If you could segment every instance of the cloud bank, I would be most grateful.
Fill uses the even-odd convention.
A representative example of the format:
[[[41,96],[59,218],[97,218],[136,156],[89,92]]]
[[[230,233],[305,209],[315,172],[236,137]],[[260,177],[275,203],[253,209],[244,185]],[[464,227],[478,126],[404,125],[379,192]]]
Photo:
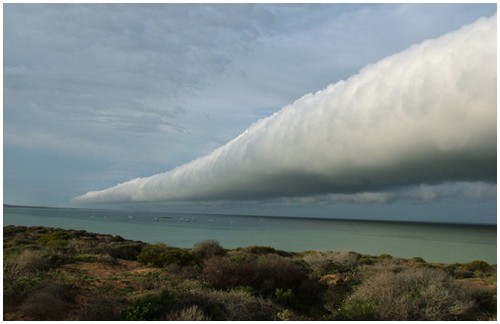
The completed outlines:
[[[350,194],[333,194],[325,196],[323,199],[338,201],[344,201],[359,204],[391,203],[402,200],[414,202],[427,202],[446,199],[456,199],[480,202],[496,198],[496,184],[480,182],[454,182],[452,183],[444,183],[433,185],[422,184],[391,192],[366,192]]]
[[[429,40],[363,68],[359,73],[313,94],[308,94],[269,117],[258,121],[239,136],[210,154],[167,172],[144,178],[137,178],[104,190],[89,192],[74,199],[81,202],[178,201],[187,200],[247,200],[329,194],[366,198],[363,193],[390,190],[414,186],[458,182],[496,182],[496,16],[483,18],[472,24],[433,40]],[[391,199],[387,195],[373,199]]]

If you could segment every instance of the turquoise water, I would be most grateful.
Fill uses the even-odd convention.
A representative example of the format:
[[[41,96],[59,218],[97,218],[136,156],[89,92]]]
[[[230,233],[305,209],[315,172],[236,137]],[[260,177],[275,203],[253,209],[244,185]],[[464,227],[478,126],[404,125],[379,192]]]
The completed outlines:
[[[149,212],[134,212],[74,209],[3,207],[3,225],[47,226],[68,229],[82,229],[92,232],[119,235],[127,239],[139,240],[150,243],[160,242],[179,247],[191,247],[202,240],[213,239],[219,241],[223,247],[232,248],[255,245],[270,246],[279,249],[291,251],[321,250],[350,251],[373,255],[388,254],[404,258],[421,257],[427,261],[448,263],[481,260],[496,264],[497,254],[496,226],[484,226],[468,225],[362,221],[253,216],[184,214]]]

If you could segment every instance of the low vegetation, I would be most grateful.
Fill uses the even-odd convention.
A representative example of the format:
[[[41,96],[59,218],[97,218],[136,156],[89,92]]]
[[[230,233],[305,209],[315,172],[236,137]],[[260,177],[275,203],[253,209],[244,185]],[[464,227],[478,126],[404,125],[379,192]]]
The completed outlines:
[[[362,255],[354,252],[312,251],[297,253],[277,250],[271,247],[257,246],[226,250],[216,241],[203,241],[188,249],[173,247],[162,243],[152,244],[127,240],[119,236],[97,234],[80,231],[39,227],[5,226],[4,231],[4,320],[230,320],[234,321],[279,320],[496,320],[496,266],[479,260],[463,264],[441,264],[427,263],[423,258],[403,259],[385,255],[376,256]]]

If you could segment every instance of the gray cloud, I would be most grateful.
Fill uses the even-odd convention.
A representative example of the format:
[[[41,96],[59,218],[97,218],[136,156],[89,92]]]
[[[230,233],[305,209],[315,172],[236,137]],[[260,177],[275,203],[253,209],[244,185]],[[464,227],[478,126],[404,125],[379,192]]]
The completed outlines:
[[[458,181],[496,181],[496,16],[477,20],[477,22],[436,39],[426,41],[362,69],[360,73],[315,93],[306,95],[269,117],[256,122],[238,137],[206,156],[167,172],[145,178],[137,178],[102,191],[94,191],[78,197],[78,201],[101,202],[256,199],[331,193],[338,194],[362,194],[368,192],[379,192],[389,188]],[[425,187],[419,191],[422,197],[426,197]],[[374,200],[385,200],[384,196],[374,196]]]
[[[20,107],[26,115],[26,105],[38,114],[44,113],[63,117],[67,120],[139,132],[170,124],[178,118],[171,113],[179,103],[179,97],[203,87],[209,79],[224,72],[231,63],[235,55],[243,55],[252,44],[267,29],[272,30],[274,16],[266,9],[253,5],[100,5],[83,5],[71,4],[59,5],[7,4],[5,10],[5,86],[4,91],[8,106]],[[11,110],[7,119],[16,113]]]
[[[365,204],[373,204],[378,203],[385,204],[397,201],[404,200],[412,202],[425,202],[438,201],[446,199],[455,199],[480,202],[496,198],[497,188],[496,184],[480,182],[454,182],[450,183],[443,183],[436,185],[430,185],[424,184],[390,192],[366,192],[351,194],[332,194],[321,198],[324,199]]]

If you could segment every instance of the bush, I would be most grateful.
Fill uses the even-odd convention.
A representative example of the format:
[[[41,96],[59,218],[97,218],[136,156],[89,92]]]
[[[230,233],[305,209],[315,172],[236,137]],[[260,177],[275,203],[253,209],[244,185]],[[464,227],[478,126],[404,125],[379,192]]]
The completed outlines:
[[[252,246],[248,247],[242,248],[237,249],[247,253],[257,255],[274,254],[279,255],[285,257],[289,257],[293,256],[293,253],[288,252],[280,250],[275,250],[277,249],[267,246]]]
[[[216,256],[205,261],[203,265],[203,269],[201,274],[201,278],[208,282],[213,287],[217,289],[229,289],[237,286],[246,285],[250,281],[254,274],[253,265],[247,261],[239,262],[235,262],[226,257]]]
[[[136,260],[142,251],[144,245],[143,243],[129,242],[119,242],[121,241],[116,242],[116,239],[112,239],[115,240],[111,244],[107,250],[107,252],[111,257],[127,260]]]
[[[22,272],[16,264],[9,262],[4,262],[3,269],[3,290],[4,306],[9,305],[15,305],[19,304],[22,300],[38,286],[39,282],[39,278],[30,274],[26,274]]]
[[[101,294],[97,294],[92,296],[90,302],[83,309],[79,320],[86,321],[112,321],[120,319],[120,313],[118,310],[119,303],[116,297],[108,296]]]
[[[163,267],[173,263],[178,265],[182,267],[188,265],[195,264],[196,258],[194,254],[186,250],[180,248],[170,247],[165,244],[161,243],[145,246],[140,253],[137,258],[139,262],[159,267]]]
[[[199,286],[193,286],[192,283],[187,285],[183,284],[174,288],[177,305],[177,309],[188,309],[194,306],[199,310],[198,315],[203,314],[208,319],[216,321],[248,321],[265,320],[269,321],[274,320],[279,309],[272,303],[261,298],[253,296],[247,292],[232,290],[226,291],[206,289]],[[179,315],[174,313],[166,317],[169,319],[180,320],[175,316]]]
[[[99,258],[98,259],[98,255],[90,254],[79,254],[74,257],[74,261],[77,262],[97,262]]]
[[[201,308],[196,305],[193,305],[193,306],[185,308],[180,311],[167,317],[169,321],[207,321],[211,319],[204,313],[204,312]]]
[[[16,257],[12,257],[9,261],[17,267],[21,271],[25,273],[34,273],[38,271],[46,270],[52,267],[58,265],[53,262],[55,261],[53,256],[44,251],[24,250]]]
[[[227,251],[221,246],[220,245],[218,241],[212,240],[206,240],[199,243],[195,244],[193,248],[193,252],[198,258],[203,259],[207,259],[214,256],[222,256],[226,255]]]
[[[272,254],[264,254],[250,259],[238,261],[233,261],[226,257],[214,257],[206,260],[200,277],[206,281],[213,287],[219,289],[234,289],[240,287],[250,287],[255,295],[271,298],[275,298],[289,306],[302,308],[319,304],[318,297],[320,294],[320,287],[309,278],[307,270],[300,266],[291,259]]]
[[[127,320],[138,320],[142,321],[155,320],[165,320],[167,314],[174,306],[175,302],[170,294],[164,289],[160,294],[153,294],[145,296],[139,298],[134,301],[133,305],[126,309],[122,313],[122,319]]]
[[[225,293],[219,292],[213,292],[208,295],[210,301],[216,305],[216,307],[212,307],[211,310],[216,310],[211,316],[213,320],[220,321],[270,321],[275,319],[277,312],[277,310],[271,302],[266,301],[261,298],[255,297],[247,293],[238,291],[230,291]]]
[[[415,263],[425,264],[426,262],[423,258],[419,257],[414,257],[410,260]]]
[[[376,317],[382,320],[455,320],[463,318],[474,308],[475,302],[470,294],[455,283],[443,270],[419,267],[417,268],[407,268],[399,273],[385,271],[365,280],[354,293],[352,297],[356,305],[370,305],[374,310]],[[346,312],[346,308],[341,311]]]
[[[69,304],[74,301],[76,293],[73,288],[61,283],[46,281],[35,290],[27,296],[21,305],[21,310],[35,317],[36,320],[55,320],[60,319],[62,313],[67,309]]]
[[[463,268],[466,270],[474,272],[486,272],[489,270],[490,266],[488,263],[480,260],[476,260],[471,262],[470,262],[463,265]]]
[[[379,320],[378,316],[376,311],[372,305],[355,299],[347,299],[343,304],[336,317],[336,320],[347,321],[375,321]]]
[[[299,293],[302,283],[309,280],[308,275],[305,269],[296,264],[293,260],[276,255],[268,254],[259,257],[256,261],[256,268],[255,278],[252,286],[264,296],[273,296],[277,288],[286,289],[290,289],[296,293]]]
[[[54,231],[44,234],[37,240],[37,243],[45,245],[58,245],[67,244],[67,242],[71,237],[69,234],[63,231],[59,230],[54,230]]]
[[[318,262],[314,266],[315,270],[312,275],[315,279],[319,279],[325,275],[343,273],[349,272],[349,268],[340,263],[330,260],[327,260],[329,259]]]

